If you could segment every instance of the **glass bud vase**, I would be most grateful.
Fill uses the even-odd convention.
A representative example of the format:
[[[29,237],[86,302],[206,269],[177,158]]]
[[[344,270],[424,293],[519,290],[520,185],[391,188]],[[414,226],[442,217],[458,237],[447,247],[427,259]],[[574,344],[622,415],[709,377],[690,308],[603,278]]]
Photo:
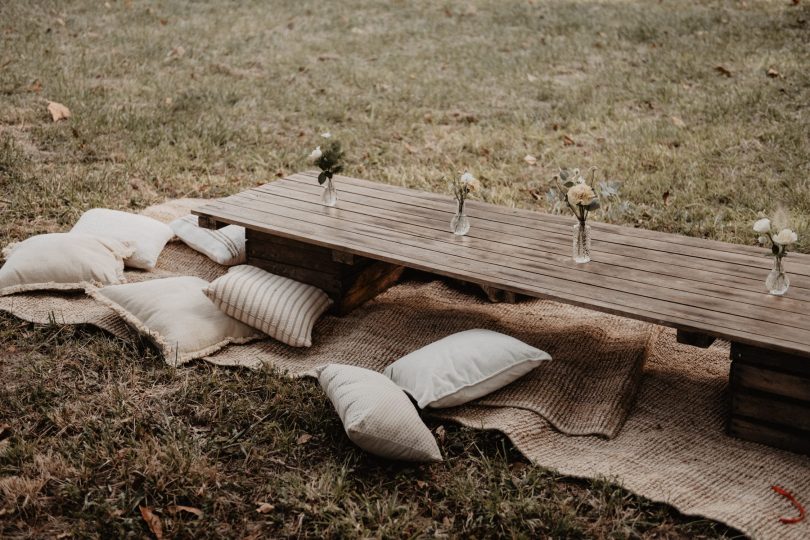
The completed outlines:
[[[770,294],[775,295],[784,295],[788,290],[790,282],[788,277],[783,268],[782,257],[774,257],[773,267],[766,279],[766,286]]]
[[[324,184],[324,190],[322,196],[322,203],[328,207],[332,207],[336,205],[337,199],[337,195],[332,178],[327,178]]]
[[[470,222],[464,211],[464,205],[463,201],[459,201],[457,211],[451,221],[451,231],[456,235],[462,236],[467,234],[470,229]]]
[[[575,263],[586,263],[590,261],[591,245],[590,225],[584,222],[579,222],[573,226],[573,259]]]

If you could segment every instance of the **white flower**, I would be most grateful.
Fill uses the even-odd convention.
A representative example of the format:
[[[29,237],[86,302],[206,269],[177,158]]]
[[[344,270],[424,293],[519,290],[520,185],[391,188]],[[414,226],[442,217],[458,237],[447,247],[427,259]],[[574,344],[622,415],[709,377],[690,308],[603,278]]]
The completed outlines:
[[[754,223],[753,228],[755,232],[763,234],[769,232],[771,229],[771,223],[768,218],[760,219]]]
[[[332,137],[331,133],[327,131],[321,134],[321,138],[322,137],[327,139]]]
[[[480,183],[473,175],[466,171],[460,178],[460,182],[466,187],[467,191],[472,193],[479,191],[480,187]]]
[[[773,238],[775,242],[783,246],[786,246],[796,242],[798,240],[797,233],[789,229],[783,229]]]
[[[309,156],[309,160],[314,162],[318,160],[322,155],[322,152],[320,146],[317,146],[310,154]]]
[[[768,239],[766,236],[759,236],[758,239],[758,243],[763,245],[767,243]]]
[[[568,190],[567,195],[568,200],[571,204],[576,205],[588,206],[596,197],[596,195],[591,187],[584,183],[577,183]]]

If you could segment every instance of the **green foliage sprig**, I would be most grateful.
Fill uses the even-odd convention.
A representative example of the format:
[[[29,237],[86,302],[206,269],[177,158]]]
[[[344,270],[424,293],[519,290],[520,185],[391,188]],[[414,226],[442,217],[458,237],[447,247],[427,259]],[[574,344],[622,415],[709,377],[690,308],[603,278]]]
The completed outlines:
[[[310,158],[321,170],[318,179],[319,184],[324,184],[326,181],[342,171],[343,167],[344,152],[339,141],[333,139],[326,143],[324,150],[319,146],[310,154]]]

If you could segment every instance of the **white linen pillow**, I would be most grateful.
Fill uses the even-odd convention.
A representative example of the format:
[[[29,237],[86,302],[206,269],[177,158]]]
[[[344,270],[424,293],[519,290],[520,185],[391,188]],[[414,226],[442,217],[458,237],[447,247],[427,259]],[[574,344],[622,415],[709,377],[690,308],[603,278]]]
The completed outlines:
[[[141,334],[155,342],[169,365],[177,365],[212,354],[231,343],[244,343],[263,336],[250,327],[228,316],[217,308],[201,291],[209,283],[197,277],[173,277],[123,285],[116,285],[87,291],[93,298],[110,307]]]
[[[217,230],[206,229],[198,226],[198,217],[193,215],[187,215],[171,222],[169,226],[177,237],[191,248],[205,255],[213,261],[225,266],[231,266],[243,264],[246,260],[245,228],[234,225],[229,225]]]
[[[503,387],[529,372],[543,362],[552,359],[549,354],[507,335],[485,329],[474,329],[451,335],[404,356],[386,368],[383,373],[401,387],[416,400],[420,408],[442,408],[460,405],[488,394]]]
[[[165,245],[174,235],[172,229],[167,225],[149,217],[110,209],[95,208],[85,212],[70,232],[86,234],[115,239],[119,241],[133,243],[135,247],[134,253],[124,261],[127,267],[149,270],[154,268]]]
[[[118,241],[86,235],[62,233],[53,233],[31,237],[21,242],[9,245],[2,251],[6,261],[0,270],[0,295],[37,290],[72,290],[83,289],[90,284],[103,285],[120,283],[124,281],[124,266],[123,259],[133,252],[133,247]]]
[[[391,459],[416,462],[442,461],[442,457],[435,439],[404,392],[384,375],[364,368],[339,364],[330,364],[318,369],[319,383],[333,404],[343,424],[348,437],[361,448],[372,454]]]
[[[227,314],[251,326],[288,345],[296,347],[308,347],[312,345],[311,333],[316,321],[332,305],[332,300],[321,290],[313,286],[267,272],[257,267],[246,265],[239,265],[229,269],[228,273],[220,277],[207,286],[204,291],[217,307]]]

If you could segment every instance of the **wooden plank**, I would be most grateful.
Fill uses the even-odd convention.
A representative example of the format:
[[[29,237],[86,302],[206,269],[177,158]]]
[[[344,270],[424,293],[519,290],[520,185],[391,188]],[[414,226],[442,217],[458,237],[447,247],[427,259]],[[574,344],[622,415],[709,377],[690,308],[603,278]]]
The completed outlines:
[[[743,439],[803,454],[810,454],[810,439],[802,431],[792,431],[783,427],[759,422],[755,420],[739,417],[731,416],[728,428],[729,434]]]
[[[280,202],[274,199],[268,200],[251,196],[237,195],[221,202],[235,206],[234,213],[254,211],[260,213],[266,221],[271,215],[301,222],[308,221],[332,229],[351,231],[356,230],[396,241],[398,246],[407,245],[428,247],[434,252],[430,260],[452,255],[463,257],[475,262],[490,262],[504,268],[533,272],[543,276],[569,280],[578,284],[592,284],[614,291],[629,293],[648,302],[662,301],[687,308],[698,307],[702,310],[723,314],[722,318],[733,319],[757,331],[765,323],[772,331],[796,338],[801,334],[792,331],[798,329],[804,331],[804,339],[810,338],[810,317],[786,317],[783,312],[752,303],[739,302],[738,298],[741,294],[728,295],[722,290],[716,292],[709,288],[702,289],[699,283],[693,286],[687,281],[667,280],[667,285],[678,284],[678,289],[667,288],[656,281],[641,281],[651,276],[640,271],[611,273],[611,268],[601,268],[600,274],[593,271],[598,264],[576,265],[567,258],[560,260],[529,251],[524,259],[496,252],[497,244],[493,244],[489,250],[478,248],[484,241],[463,237],[460,244],[458,238],[446,233],[428,232],[416,225],[399,224],[396,229],[386,229],[387,220],[339,209],[340,220],[324,211],[324,207],[306,202],[286,199]],[[796,303],[796,311],[803,311],[809,304]]]
[[[733,393],[743,389],[769,393],[775,395],[802,401],[810,403],[810,378],[771,370],[737,362],[732,362]]]
[[[303,239],[311,243],[391,262],[403,264],[413,268],[477,283],[490,285],[528,295],[553,298],[576,305],[694,331],[701,331],[743,343],[748,343],[805,355],[810,353],[807,344],[800,339],[795,341],[754,328],[750,331],[732,328],[705,321],[702,313],[695,318],[686,317],[682,312],[668,312],[664,314],[642,308],[638,305],[624,304],[613,299],[606,301],[599,299],[605,292],[597,287],[580,286],[578,292],[571,292],[567,280],[560,288],[554,281],[544,280],[539,284],[536,275],[509,272],[505,275],[485,265],[483,274],[480,268],[474,270],[463,261],[456,260],[426,263],[426,254],[423,249],[394,245],[390,240],[382,241],[369,235],[333,229],[328,236],[324,236],[324,227],[308,222],[288,223],[283,218],[280,222],[268,223],[269,214],[228,207],[219,201],[208,206],[201,211],[215,214],[222,220],[243,225],[262,231],[290,238]],[[321,209],[328,215],[339,214],[340,208]]]
[[[320,271],[253,256],[254,257],[248,257],[247,264],[258,267],[271,273],[275,274],[308,284],[312,285],[321,289],[334,299],[340,297],[343,292],[343,282],[341,278],[332,274],[328,274]]]
[[[216,230],[224,227],[228,224],[216,220],[216,219],[209,216],[203,215],[198,215],[198,227],[214,230]]]
[[[760,269],[675,254],[671,254],[608,242],[595,243],[594,262],[673,277],[686,278],[708,284],[715,289],[739,289],[749,294],[768,295],[763,283],[768,269]],[[549,253],[570,256],[571,244],[571,229],[539,231],[521,226],[502,223],[492,225],[485,217],[477,220],[468,237],[500,242],[504,249],[528,247]],[[392,228],[401,223],[410,223],[445,233],[452,213],[445,210],[428,209],[351,193],[342,195],[341,209],[376,216],[390,220]],[[282,180],[238,194],[264,199],[266,194],[317,204],[318,187],[300,183]],[[810,300],[810,289],[801,288],[801,283],[794,283],[788,298]],[[774,305],[780,305],[777,300],[767,300]]]
[[[677,332],[676,338],[678,343],[689,345],[701,348],[707,348],[711,346],[716,339],[715,337],[701,333],[684,331],[679,329]]]
[[[336,314],[344,315],[348,313],[392,286],[398,282],[404,272],[405,268],[401,266],[393,265],[386,263],[376,263],[376,266],[370,267],[368,271],[363,273],[360,277],[343,296],[335,307]],[[376,278],[372,278],[375,274]]]
[[[761,367],[768,370],[798,375],[803,377],[810,378],[810,362],[807,362],[804,358],[776,351],[761,348],[740,343],[731,342],[731,361]]]
[[[732,397],[731,415],[740,416],[757,420],[767,424],[777,424],[805,432],[805,436],[810,440],[810,402],[786,400],[774,395],[742,391],[738,391]]]
[[[680,253],[699,258],[705,258],[753,266],[757,268],[768,268],[769,264],[763,256],[766,252],[760,248],[694,238],[668,233],[662,233],[594,222],[594,236],[608,242],[614,241],[626,245],[631,245],[673,253]],[[569,221],[565,217],[504,207],[470,200],[465,207],[469,216],[494,221],[517,224],[529,228],[548,226],[551,222],[558,227],[566,227]],[[344,185],[338,192],[353,191],[379,197],[381,192],[390,194],[384,198],[392,199],[391,194],[395,194],[398,200],[409,200],[418,199],[420,203],[444,208],[452,199],[448,196],[396,187],[386,184],[337,175],[335,179],[337,185]],[[810,255],[790,254],[797,259],[796,275],[810,276]],[[285,180],[311,185],[312,177],[307,173],[289,176]]]

